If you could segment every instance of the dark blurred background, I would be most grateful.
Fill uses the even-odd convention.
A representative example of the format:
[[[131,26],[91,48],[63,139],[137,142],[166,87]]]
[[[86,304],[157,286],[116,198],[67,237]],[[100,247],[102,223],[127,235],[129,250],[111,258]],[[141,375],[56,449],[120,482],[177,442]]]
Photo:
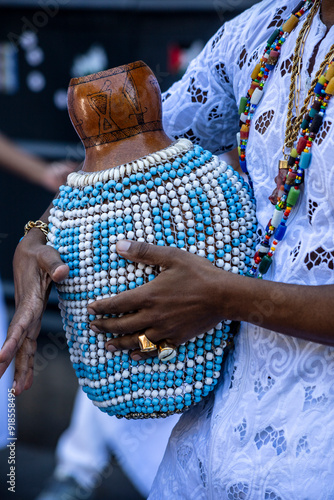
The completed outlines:
[[[189,61],[197,55],[206,42],[223,23],[253,4],[255,0],[43,0],[36,1],[0,0],[0,132],[28,151],[51,161],[62,159],[82,161],[83,151],[68,117],[66,106],[66,88],[71,77],[84,75],[141,59],[145,61],[155,73],[163,92],[182,75]],[[18,452],[17,498],[33,499],[43,486],[43,481],[52,471],[54,464],[53,452],[59,435],[68,425],[74,396],[77,386],[64,343],[55,293],[53,291],[43,322],[38,351],[35,381],[32,389],[17,399],[18,423]],[[15,247],[22,234],[24,224],[30,219],[36,220],[49,204],[53,196],[45,190],[0,170],[0,245],[1,259],[0,270],[10,321],[14,306],[11,262]],[[111,482],[114,489],[113,498],[123,499],[140,498],[115,465],[113,475],[100,487],[99,498],[109,498]],[[7,488],[1,476],[0,481],[0,499],[8,498]],[[0,452],[0,470],[6,470],[7,456],[6,452]]]

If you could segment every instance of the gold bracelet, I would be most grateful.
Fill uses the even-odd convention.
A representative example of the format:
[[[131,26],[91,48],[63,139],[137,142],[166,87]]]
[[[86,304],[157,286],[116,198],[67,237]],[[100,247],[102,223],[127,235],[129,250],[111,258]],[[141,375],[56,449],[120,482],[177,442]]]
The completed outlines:
[[[49,231],[48,224],[47,224],[40,220],[36,220],[38,221],[29,221],[24,227],[24,236],[33,228],[37,228],[41,230],[46,237],[47,237]]]

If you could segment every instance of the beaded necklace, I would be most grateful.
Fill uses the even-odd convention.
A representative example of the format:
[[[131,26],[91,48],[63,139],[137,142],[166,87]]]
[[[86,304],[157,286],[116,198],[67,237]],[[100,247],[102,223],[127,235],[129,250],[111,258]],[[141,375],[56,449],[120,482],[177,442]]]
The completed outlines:
[[[334,66],[332,62],[334,51],[333,45],[321,65],[312,84],[295,124],[291,124],[296,68],[292,73],[289,97],[289,103],[286,132],[283,153],[286,145],[291,149],[290,154],[280,161],[279,168],[289,170],[279,190],[277,202],[273,214],[266,227],[264,237],[254,257],[254,263],[251,269],[247,272],[247,276],[262,278],[272,264],[273,257],[279,243],[283,239],[287,229],[286,225],[292,209],[296,205],[300,192],[300,187],[304,180],[304,172],[311,164],[311,148],[317,133],[322,125],[327,105],[334,92]],[[246,150],[251,122],[257,108],[263,96],[263,89],[270,73],[274,69],[280,55],[281,48],[287,37],[298,24],[300,19],[306,12],[310,11],[298,37],[294,57],[294,67],[298,63],[300,48],[308,33],[312,20],[320,5],[320,0],[303,0],[298,4],[282,27],[275,30],[267,42],[264,54],[251,74],[252,82],[246,97],[241,98],[239,109],[241,128],[238,138],[240,166],[249,177],[246,160]],[[307,107],[312,99],[312,105],[306,115]],[[293,147],[298,137],[297,145]]]

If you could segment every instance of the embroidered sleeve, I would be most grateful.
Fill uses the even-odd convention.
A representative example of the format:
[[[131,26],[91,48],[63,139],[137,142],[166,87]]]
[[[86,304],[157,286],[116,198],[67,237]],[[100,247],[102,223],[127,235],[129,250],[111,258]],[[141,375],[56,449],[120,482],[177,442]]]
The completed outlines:
[[[275,4],[270,0],[265,0],[224,25],[216,33],[209,41],[197,58],[192,61],[182,79],[174,84],[163,96],[164,126],[167,134],[173,138],[185,137],[217,154],[227,151],[236,146],[236,134],[239,129],[238,104],[240,87],[244,87],[243,91],[247,91],[252,64],[257,58],[258,54],[254,47],[259,43],[259,39],[265,39],[268,21],[275,10]]]
[[[174,84],[163,96],[163,108],[164,126],[167,134],[174,138],[183,136],[213,152],[218,153],[232,149],[236,144],[236,134],[238,130],[238,120],[237,107],[230,78],[225,64],[223,55],[226,44],[224,37],[224,25],[207,44],[199,56],[192,61],[182,79]]]

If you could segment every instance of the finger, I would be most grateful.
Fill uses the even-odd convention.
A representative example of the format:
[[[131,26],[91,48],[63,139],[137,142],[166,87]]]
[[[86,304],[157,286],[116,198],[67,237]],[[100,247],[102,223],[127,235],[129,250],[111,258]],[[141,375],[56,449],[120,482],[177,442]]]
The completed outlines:
[[[39,265],[50,277],[53,281],[58,282],[63,281],[68,275],[69,271],[69,267],[62,261],[59,253],[53,248],[47,245],[41,248],[37,255],[37,261]]]
[[[33,368],[34,356],[37,346],[37,342],[33,339],[27,337],[24,341],[16,356],[15,369],[14,379],[16,383],[15,392],[17,396],[25,390],[30,388],[32,384],[33,380]]]
[[[121,335],[125,335],[133,333],[139,331],[143,330],[149,326],[150,319],[147,314],[139,313],[128,314],[119,318],[108,318],[95,320],[90,324],[90,328],[96,333],[105,332],[113,333]]]
[[[120,350],[127,350],[138,349],[139,343],[139,342],[138,338],[140,334],[138,333],[134,333],[136,334],[122,336],[115,338],[110,341],[106,342],[105,346],[108,351],[110,352],[114,352]]]
[[[152,302],[152,294],[150,285],[153,283],[147,283],[134,289],[119,293],[119,294],[109,298],[99,300],[88,305],[87,310],[88,314],[99,315],[113,314],[118,315],[124,313],[128,313],[131,311],[136,311],[145,307],[149,308]]]
[[[40,329],[40,317],[36,318],[35,313],[30,306],[23,302],[16,311],[10,324],[8,330],[7,337],[0,352],[0,378],[8,367],[10,363],[25,340],[26,337],[35,338],[37,337]]]
[[[130,354],[131,358],[135,361],[137,361],[154,357],[156,357],[158,356],[158,352],[157,350],[149,352],[143,352],[138,349],[134,349]]]
[[[121,240],[117,242],[116,249],[118,253],[129,260],[146,264],[155,265],[160,266],[165,269],[169,268],[178,257],[182,251],[178,249],[170,247],[162,247],[146,243],[126,240]]]

